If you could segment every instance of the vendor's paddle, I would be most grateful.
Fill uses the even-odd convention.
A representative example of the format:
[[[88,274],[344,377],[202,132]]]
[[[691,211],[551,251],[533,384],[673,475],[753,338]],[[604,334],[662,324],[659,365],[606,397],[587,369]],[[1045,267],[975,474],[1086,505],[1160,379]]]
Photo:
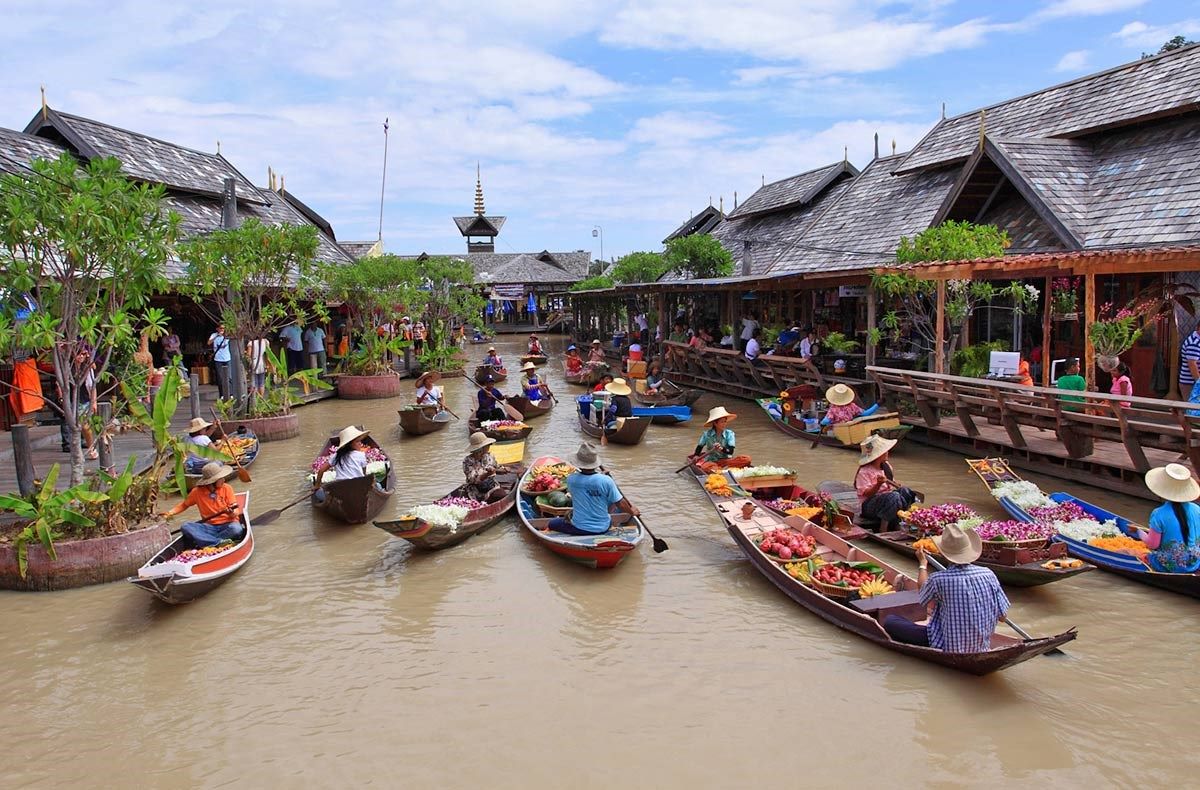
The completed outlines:
[[[524,415],[518,410],[507,402],[507,398],[497,398],[503,409],[510,419],[519,422],[524,420]],[[473,382],[477,388],[482,391],[487,391],[477,383]]]
[[[239,480],[244,483],[250,483],[252,480],[247,470],[241,464],[238,458],[238,453],[233,451],[233,448],[229,441],[222,424],[214,409],[209,408],[227,448],[231,451],[230,454],[236,466]]]
[[[651,531],[645,523],[644,519],[640,515],[638,518],[641,523],[642,527],[652,539],[652,544],[653,550],[657,553],[661,553],[669,550],[669,547],[665,540],[657,538]]]
[[[1003,621],[1014,631],[1026,641],[1034,641],[1037,639],[1027,632],[1018,624],[1006,617]],[[928,553],[926,555],[927,560],[938,571],[945,570],[945,566],[940,563],[935,557]],[[1069,655],[1059,648],[1055,647],[1045,653],[1044,655],[1057,655],[1064,656]]]
[[[310,498],[312,494],[311,491],[306,493],[294,501],[281,508],[267,511],[252,520],[252,525],[256,527],[262,525],[271,523],[277,520],[283,512]]]

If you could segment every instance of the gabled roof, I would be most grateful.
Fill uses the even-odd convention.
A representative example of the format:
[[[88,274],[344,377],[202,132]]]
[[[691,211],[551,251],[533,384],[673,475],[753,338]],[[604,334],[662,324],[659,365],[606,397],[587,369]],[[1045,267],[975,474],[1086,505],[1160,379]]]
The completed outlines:
[[[847,161],[841,161],[762,186],[737,208],[727,216],[730,220],[754,215],[781,211],[811,202],[828,186],[843,176],[857,176],[859,171]]]
[[[336,237],[333,227],[325,218],[303,202],[293,194],[282,187],[276,191],[286,201],[303,215],[311,223],[315,225],[324,233],[336,242]]]
[[[163,185],[173,189],[211,197],[219,197],[223,194],[224,179],[234,177],[239,200],[263,203],[267,199],[221,155],[202,152],[85,118],[47,108],[37,113],[25,128],[25,133],[64,143],[84,160],[111,156],[120,160],[123,172],[131,178]]]
[[[28,164],[34,159],[56,160],[69,149],[54,142],[0,127],[0,172],[24,174],[29,175]]]
[[[1006,137],[1075,137],[1136,122],[1200,109],[1200,45],[1194,45],[1087,76],[984,108],[984,124],[987,135]],[[949,164],[967,159],[979,144],[980,110],[941,120],[896,167],[897,174]]]
[[[550,252],[544,250],[539,253],[497,253],[493,252],[447,253],[445,257],[464,260],[470,263],[476,274],[477,281],[495,285],[506,284],[574,283],[587,277],[591,255],[588,251]],[[419,255],[403,255],[398,257],[409,259],[421,259],[430,255],[423,252]]]
[[[494,236],[499,234],[501,228],[505,222],[506,217],[498,216],[471,215],[463,217],[454,217],[454,222],[463,236],[473,235],[488,236]]]
[[[664,244],[674,239],[692,235],[702,235],[710,232],[726,215],[710,204],[708,207],[687,220],[664,239]]]
[[[382,242],[379,240],[371,240],[367,241],[343,241],[338,243],[352,258],[356,259],[364,257],[368,257],[382,253]]]

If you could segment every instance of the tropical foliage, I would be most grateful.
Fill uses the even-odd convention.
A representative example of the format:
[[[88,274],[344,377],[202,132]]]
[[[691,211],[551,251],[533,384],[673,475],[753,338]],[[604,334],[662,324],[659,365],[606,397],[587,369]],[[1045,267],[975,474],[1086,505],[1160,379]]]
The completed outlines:
[[[698,279],[729,276],[733,271],[733,259],[729,252],[722,246],[718,240],[707,234],[696,234],[673,239],[666,243],[663,259],[672,271]]]

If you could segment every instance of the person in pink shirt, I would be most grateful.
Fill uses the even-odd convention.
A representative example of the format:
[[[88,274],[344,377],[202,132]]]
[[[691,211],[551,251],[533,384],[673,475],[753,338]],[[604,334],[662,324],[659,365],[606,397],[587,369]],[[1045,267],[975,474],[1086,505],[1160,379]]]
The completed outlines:
[[[891,531],[898,527],[898,513],[910,507],[917,499],[917,493],[895,481],[893,471],[889,461],[889,451],[897,444],[897,440],[872,435],[860,444],[861,454],[854,484],[861,506],[861,513],[864,518],[877,520],[880,524],[879,531]]]
[[[1114,395],[1129,396],[1133,396],[1133,389],[1128,367],[1125,362],[1119,361],[1116,369],[1112,374],[1112,384],[1110,388],[1110,393]],[[1121,401],[1120,405],[1125,408],[1129,408],[1131,404],[1129,401]]]
[[[830,405],[825,416],[825,424],[837,424],[851,421],[861,415],[863,411],[855,402],[855,392],[845,384],[837,384],[827,389],[825,395]]]

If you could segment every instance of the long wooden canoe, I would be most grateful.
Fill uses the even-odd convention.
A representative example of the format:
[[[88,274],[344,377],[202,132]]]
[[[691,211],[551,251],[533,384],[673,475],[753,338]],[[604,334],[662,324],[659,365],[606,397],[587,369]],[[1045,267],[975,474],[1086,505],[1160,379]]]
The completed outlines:
[[[253,445],[240,455],[238,460],[243,468],[248,468],[254,463],[260,451],[261,444],[255,433],[244,426],[239,426],[235,432],[229,435],[229,439],[253,438]],[[201,474],[185,474],[185,485],[189,492],[201,478]]]
[[[728,532],[756,569],[795,602],[827,621],[889,650],[974,675],[984,675],[1005,669],[1042,654],[1073,640],[1077,636],[1074,627],[1057,635],[1025,641],[997,633],[992,635],[990,650],[974,653],[954,653],[895,641],[884,629],[882,623],[887,615],[895,614],[915,620],[925,618],[925,607],[919,603],[919,592],[916,582],[881,560],[828,531],[796,516],[782,518],[761,507],[749,521],[741,518],[742,505],[747,499],[716,496],[705,491]],[[757,545],[758,536],[764,531],[786,526],[813,537],[818,545],[817,555],[828,561],[869,561],[880,567],[897,592],[863,601],[852,601],[827,596],[788,574],[782,565],[760,550]],[[702,488],[703,478],[696,477]]]
[[[703,392],[697,389],[681,389],[672,385],[668,385],[675,388],[666,392],[661,390],[657,393],[639,392],[635,390],[633,396],[634,400],[638,403],[645,406],[684,406],[691,407],[702,396]]]
[[[532,430],[532,426],[527,425],[515,431],[508,432],[490,428],[483,426],[480,420],[473,415],[468,418],[467,423],[468,433],[483,432],[487,437],[502,441],[518,440],[527,438]]]
[[[788,514],[772,506],[768,502],[783,499],[805,502],[808,506],[820,506],[822,493],[810,491],[798,485],[769,489],[757,489],[750,493],[757,499],[762,500],[763,506],[786,518]],[[839,514],[832,525],[823,523],[823,516],[817,519],[810,519],[819,526],[826,528],[846,540],[856,540],[868,536],[867,531],[854,523],[855,513],[850,510],[841,502],[837,502]]]
[[[128,578],[129,582],[169,604],[190,603],[218,586],[247,563],[254,552],[254,537],[248,513],[249,491],[236,494],[244,529],[243,537],[224,551],[191,563],[177,561],[178,554],[192,547],[185,536],[179,535],[140,568],[137,575]]]
[[[503,367],[497,367],[489,365],[480,365],[475,368],[474,375],[474,380],[481,385],[487,383],[487,377],[492,376],[492,383],[497,383],[503,381],[507,378],[507,370]]]
[[[554,403],[552,399],[548,397],[544,397],[536,403],[531,401],[523,395],[515,395],[507,398],[507,403],[517,409],[522,415],[523,420],[527,420],[546,415],[552,410]]]
[[[580,428],[586,435],[597,438],[607,435],[607,441],[611,443],[633,445],[639,444],[651,424],[650,419],[645,417],[631,417],[617,420],[619,426],[611,429],[599,427],[584,416],[583,412],[577,409],[577,415]]]
[[[981,558],[972,563],[992,570],[1003,585],[1014,587],[1028,587],[1039,586],[1071,577],[1086,572],[1095,570],[1095,566],[1085,562],[1079,568],[1049,569],[1042,567],[1043,560],[1017,565],[1006,565]],[[866,533],[866,538],[910,558],[916,558],[916,550],[912,547],[917,537],[903,531],[876,533]]]
[[[611,527],[607,532],[595,535],[580,536],[549,531],[550,519],[542,518],[535,505],[534,497],[521,493],[518,498],[518,516],[527,533],[538,543],[553,553],[589,567],[602,569],[615,567],[630,553],[635,550],[646,534],[640,519],[631,517],[624,512],[611,515]],[[564,463],[560,458],[545,455],[535,460],[522,478],[519,487],[525,487],[535,467]]]
[[[438,412],[437,406],[411,406],[398,410],[400,427],[407,435],[420,436],[444,429],[448,426],[451,420],[451,415],[447,412]]]
[[[686,422],[691,419],[692,413],[690,406],[681,405],[673,406],[667,405],[657,406],[634,406],[632,412],[635,417],[648,417],[653,424],[664,425],[673,425]]]
[[[818,445],[850,450],[859,451],[860,445],[856,442],[844,442],[832,432],[810,432],[786,419],[778,417],[769,406],[780,403],[778,398],[764,398],[755,400],[777,429],[790,436],[808,441]],[[912,426],[896,425],[896,414],[888,413],[857,419],[856,423],[865,424],[872,435],[879,435],[885,438],[900,440],[907,435]],[[878,422],[880,427],[870,427],[873,422]]]
[[[348,524],[362,524],[372,520],[380,513],[395,490],[395,470],[388,459],[385,479],[381,484],[373,474],[344,480],[336,480],[322,484],[323,496],[319,497],[314,493],[310,500],[314,508]],[[335,435],[326,442],[320,457],[327,455],[331,447],[335,447],[338,441]],[[364,440],[367,445],[382,450],[372,437],[368,436]]]
[[[574,374],[567,371],[564,362],[564,378],[570,384],[586,386],[592,386],[599,382],[600,378],[605,374],[610,372],[610,366],[606,363],[586,363],[579,373]]]
[[[543,354],[527,354],[520,357],[520,361],[523,366],[526,362],[531,362],[535,365],[539,366],[544,365],[547,361],[547,356]]]
[[[521,464],[509,473],[497,476],[498,483],[507,489],[506,496],[502,499],[471,511],[460,525],[454,528],[433,524],[414,518],[374,522],[375,526],[422,549],[437,550],[456,545],[500,522],[512,510],[518,495],[517,482],[526,469]],[[468,497],[468,486],[464,485],[452,491],[445,496]]]

